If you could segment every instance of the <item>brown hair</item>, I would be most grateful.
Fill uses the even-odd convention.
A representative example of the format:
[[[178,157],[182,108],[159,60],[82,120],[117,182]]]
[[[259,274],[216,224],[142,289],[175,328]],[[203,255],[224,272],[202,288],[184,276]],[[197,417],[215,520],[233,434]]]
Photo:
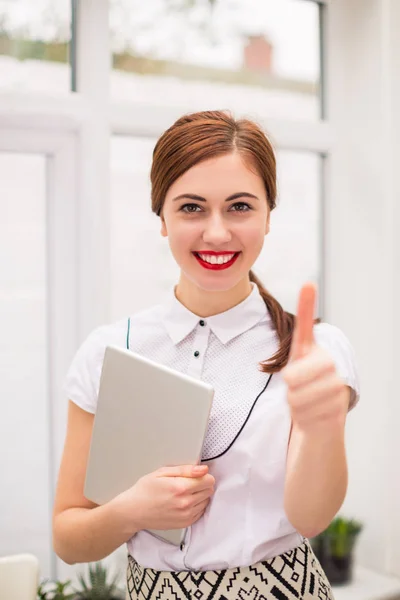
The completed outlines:
[[[247,119],[235,120],[230,113],[223,111],[206,111],[186,115],[177,120],[159,139],[153,151],[153,161],[151,171],[151,191],[152,211],[158,215],[161,214],[167,191],[174,182],[189,169],[200,162],[218,156],[238,151],[263,179],[265,187],[268,204],[271,211],[276,207],[276,162],[273,148],[265,134],[257,124]],[[260,280],[250,271],[250,280],[256,284],[271,316],[273,325],[280,343],[279,350],[269,359],[259,364],[262,372],[273,373],[280,371],[288,361],[295,320],[295,316],[285,311],[280,304],[263,286]]]

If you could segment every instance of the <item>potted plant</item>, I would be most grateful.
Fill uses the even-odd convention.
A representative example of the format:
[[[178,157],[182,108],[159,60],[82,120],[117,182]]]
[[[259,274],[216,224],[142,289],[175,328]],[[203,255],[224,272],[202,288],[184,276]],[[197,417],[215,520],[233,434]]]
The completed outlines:
[[[107,582],[108,573],[107,568],[100,562],[88,565],[88,582],[81,572],[78,576],[79,588],[71,588],[71,581],[61,582],[47,579],[40,583],[37,592],[37,600],[123,600],[125,596],[123,591],[118,588],[117,583],[118,576],[117,574],[111,582]]]
[[[88,577],[89,581],[87,583],[82,573],[78,577],[80,584],[80,589],[75,589],[74,600],[124,600],[124,593],[118,588],[117,583],[118,576],[117,574],[111,582],[107,582],[107,568],[100,563],[100,562],[89,565],[89,572]]]
[[[332,585],[349,583],[352,579],[353,573],[353,552],[356,540],[363,527],[359,521],[338,516],[330,523],[327,529],[311,540],[311,544],[315,553],[325,572],[328,579]]]
[[[37,600],[74,600],[75,595],[72,590],[68,591],[68,588],[70,588],[70,581],[63,582],[57,581],[53,582],[47,579],[41,582],[37,590]]]

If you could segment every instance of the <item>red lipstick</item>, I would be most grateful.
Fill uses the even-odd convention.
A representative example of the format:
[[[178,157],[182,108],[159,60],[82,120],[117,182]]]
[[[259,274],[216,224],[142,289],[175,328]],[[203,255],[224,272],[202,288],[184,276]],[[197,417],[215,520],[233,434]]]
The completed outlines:
[[[201,266],[207,269],[212,270],[223,270],[228,268],[232,266],[236,261],[240,253],[241,252],[233,252],[225,251],[221,252],[209,251],[201,251],[200,253],[194,252],[193,253],[195,257]],[[205,261],[200,257],[200,254],[207,256],[220,256],[233,255],[232,259],[225,263],[221,264],[212,264]]]

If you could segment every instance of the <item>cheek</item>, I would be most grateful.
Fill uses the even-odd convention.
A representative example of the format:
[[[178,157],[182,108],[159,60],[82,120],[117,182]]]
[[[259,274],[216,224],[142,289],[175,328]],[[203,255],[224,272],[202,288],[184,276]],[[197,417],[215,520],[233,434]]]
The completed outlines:
[[[169,229],[169,243],[172,251],[175,256],[185,254],[196,247],[196,243],[201,235],[201,228],[198,224],[188,222],[180,225],[176,224]]]
[[[254,220],[256,221],[246,223],[246,227],[240,228],[237,234],[238,237],[241,241],[244,247],[251,251],[259,252],[263,246],[265,239],[265,225],[259,220]]]

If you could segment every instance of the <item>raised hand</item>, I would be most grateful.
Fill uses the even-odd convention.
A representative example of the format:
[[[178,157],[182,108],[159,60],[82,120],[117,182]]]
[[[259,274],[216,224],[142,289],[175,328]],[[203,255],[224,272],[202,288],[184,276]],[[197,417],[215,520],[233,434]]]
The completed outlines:
[[[291,413],[293,425],[305,432],[313,432],[344,421],[347,413],[349,395],[345,382],[338,376],[334,361],[326,350],[317,345],[313,333],[314,316],[317,294],[316,286],[310,282],[302,287],[299,297],[296,322],[293,336],[288,364],[282,372],[282,376],[288,387],[287,398]]]

